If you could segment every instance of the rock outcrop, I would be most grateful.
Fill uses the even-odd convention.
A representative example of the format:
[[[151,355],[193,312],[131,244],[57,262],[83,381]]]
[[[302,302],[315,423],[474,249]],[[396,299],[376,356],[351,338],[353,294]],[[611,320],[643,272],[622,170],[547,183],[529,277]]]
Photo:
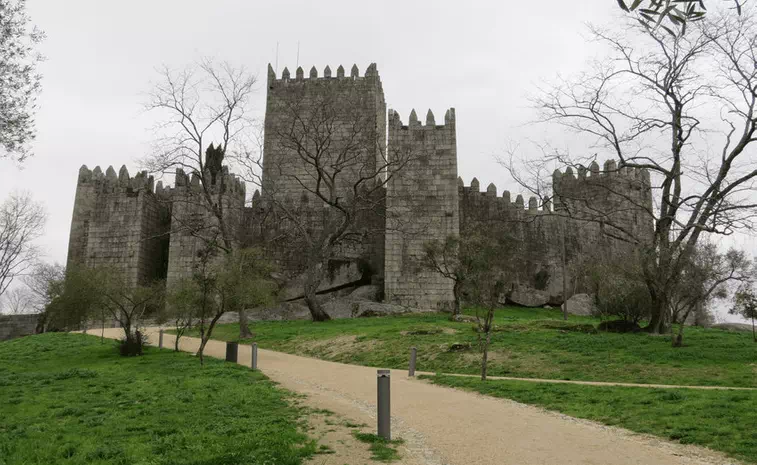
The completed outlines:
[[[520,306],[533,308],[542,307],[550,302],[550,297],[547,292],[528,287],[517,287],[508,297],[509,302]]]
[[[594,299],[591,295],[585,294],[576,294],[568,299],[567,304],[568,313],[574,315],[589,316],[594,314],[596,307],[594,303]]]

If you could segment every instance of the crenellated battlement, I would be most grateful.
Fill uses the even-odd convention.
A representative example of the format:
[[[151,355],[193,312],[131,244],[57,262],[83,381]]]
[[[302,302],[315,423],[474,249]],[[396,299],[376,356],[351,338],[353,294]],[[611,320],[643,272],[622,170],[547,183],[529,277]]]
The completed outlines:
[[[156,193],[160,195],[168,195],[181,192],[202,192],[201,177],[196,173],[188,174],[181,168],[176,168],[175,175],[175,187],[164,186],[160,180],[156,189]],[[210,189],[213,194],[219,194],[218,190],[223,185],[223,192],[242,197],[243,200],[246,195],[246,186],[244,182],[235,175],[230,173],[227,165],[222,167],[221,177],[213,177],[208,171],[205,178],[211,180]]]
[[[444,125],[436,125],[435,117],[431,109],[427,111],[425,124],[422,124],[419,120],[415,109],[412,110],[409,117],[408,125],[404,125],[398,112],[392,109],[388,110],[388,117],[389,127],[394,129],[409,130],[440,130],[444,129],[455,130],[455,108],[449,108],[446,112],[444,118]]]
[[[553,186],[556,190],[563,184],[588,180],[592,180],[614,178],[621,178],[630,181],[634,181],[642,185],[650,186],[650,172],[646,169],[640,169],[629,167],[618,167],[616,160],[607,160],[604,164],[604,169],[600,170],[599,164],[594,160],[587,168],[582,165],[577,165],[575,173],[572,166],[567,167],[564,172],[557,168],[553,173]]]
[[[272,66],[268,63],[268,86],[271,88],[277,85],[288,85],[313,81],[326,82],[365,80],[377,80],[379,76],[377,69],[376,63],[371,63],[367,68],[363,76],[360,76],[359,67],[355,64],[352,65],[349,75],[346,75],[345,68],[340,64],[336,70],[336,76],[333,75],[330,66],[326,66],[323,71],[323,75],[319,77],[319,72],[315,66],[311,67],[306,78],[304,70],[300,65],[295,71],[294,79],[290,71],[286,66],[283,70],[279,79]]]
[[[114,192],[118,189],[130,189],[134,191],[145,190],[154,193],[154,178],[145,171],[140,171],[133,177],[130,176],[128,170],[124,164],[117,174],[112,165],[107,168],[104,174],[100,166],[96,166],[93,170],[89,170],[86,165],[82,165],[79,171],[77,183],[80,185],[91,184],[96,184],[101,190]]]
[[[457,185],[460,196],[466,198],[474,198],[474,201],[490,203],[494,208],[516,211],[524,211],[530,214],[547,214],[552,212],[551,203],[548,199],[540,205],[539,199],[535,196],[530,196],[527,205],[523,196],[519,194],[516,196],[515,201],[511,201],[511,193],[508,189],[503,191],[501,197],[498,197],[496,186],[491,182],[485,191],[480,191],[480,183],[477,178],[473,178],[469,186],[465,186],[462,178],[458,177]]]

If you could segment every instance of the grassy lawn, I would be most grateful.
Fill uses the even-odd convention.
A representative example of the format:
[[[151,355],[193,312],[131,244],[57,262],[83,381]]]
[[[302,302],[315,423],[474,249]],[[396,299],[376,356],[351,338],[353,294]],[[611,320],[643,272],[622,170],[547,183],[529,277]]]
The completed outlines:
[[[636,432],[652,434],[687,444],[699,444],[757,464],[757,392],[743,391],[709,391],[686,389],[663,389],[562,385],[516,381],[491,381],[482,382],[478,379],[447,376],[423,376],[437,384],[459,388],[539,406],[575,417],[597,421],[609,425],[619,426]]]
[[[495,322],[497,330],[492,336],[490,375],[577,380],[612,381],[647,383],[757,387],[757,346],[748,333],[737,333],[714,329],[687,328],[684,338],[685,348],[672,348],[668,337],[639,334],[587,333],[579,331],[587,324],[598,324],[598,319],[571,316],[568,324],[563,323],[557,310],[504,308],[498,311]],[[479,371],[480,356],[472,323],[449,322],[445,314],[415,314],[390,317],[335,320],[321,323],[307,321],[259,322],[251,325],[257,343],[264,348],[347,363],[402,369],[407,367],[410,347],[418,347],[418,371],[474,374]],[[237,340],[238,325],[219,325],[213,333],[215,339]],[[453,343],[470,344],[470,348],[456,351],[448,350]]]
[[[288,403],[290,394],[277,388],[263,375],[240,366],[208,358],[204,369],[195,358],[187,354],[149,348],[143,357],[121,358],[110,340],[102,344],[97,337],[58,333],[23,338],[0,343],[0,465],[25,464],[178,464],[207,465],[251,463],[299,464],[315,451],[315,444],[301,432],[301,410]]]

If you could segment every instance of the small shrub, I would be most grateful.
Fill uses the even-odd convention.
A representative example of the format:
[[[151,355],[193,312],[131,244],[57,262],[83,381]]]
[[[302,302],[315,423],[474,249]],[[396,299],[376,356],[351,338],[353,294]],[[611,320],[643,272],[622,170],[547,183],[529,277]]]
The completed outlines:
[[[144,346],[147,342],[140,331],[136,331],[132,337],[128,337],[120,340],[119,345],[119,353],[123,356],[139,356],[143,354]]]
[[[597,298],[595,315],[603,319],[613,318],[636,324],[649,317],[652,303],[648,288],[643,282],[625,277],[611,275],[600,286]]]

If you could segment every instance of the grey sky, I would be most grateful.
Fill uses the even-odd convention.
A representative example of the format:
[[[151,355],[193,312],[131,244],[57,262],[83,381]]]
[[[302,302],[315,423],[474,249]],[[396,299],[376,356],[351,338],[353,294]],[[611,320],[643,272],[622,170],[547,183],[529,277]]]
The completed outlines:
[[[440,121],[449,106],[457,109],[459,172],[467,184],[476,175],[483,186],[494,181],[500,191],[509,187],[504,170],[495,163],[493,156],[502,153],[507,141],[540,134],[522,126],[532,118],[527,99],[539,83],[579,71],[595,53],[585,41],[585,22],[608,25],[620,16],[615,0],[545,0],[538,2],[437,0],[432,2],[410,0],[371,2],[334,0],[324,1],[129,1],[29,0],[28,6],[33,22],[48,33],[42,51],[48,59],[42,66],[44,78],[37,117],[38,139],[34,146],[35,156],[20,170],[7,161],[0,161],[0,200],[13,190],[31,190],[50,212],[48,225],[41,243],[50,261],[65,262],[77,173],[81,164],[119,167],[125,163],[132,174],[137,170],[136,160],[148,152],[151,121],[141,110],[157,66],[181,67],[203,56],[246,66],[261,78],[254,104],[260,117],[265,105],[265,73],[267,62],[275,63],[277,42],[279,46],[277,75],[287,65],[294,74],[300,42],[299,62],[307,72],[314,64],[321,74],[324,67],[357,64],[362,74],[369,63],[376,61],[388,104],[406,120],[413,107],[422,119],[430,107]]]

